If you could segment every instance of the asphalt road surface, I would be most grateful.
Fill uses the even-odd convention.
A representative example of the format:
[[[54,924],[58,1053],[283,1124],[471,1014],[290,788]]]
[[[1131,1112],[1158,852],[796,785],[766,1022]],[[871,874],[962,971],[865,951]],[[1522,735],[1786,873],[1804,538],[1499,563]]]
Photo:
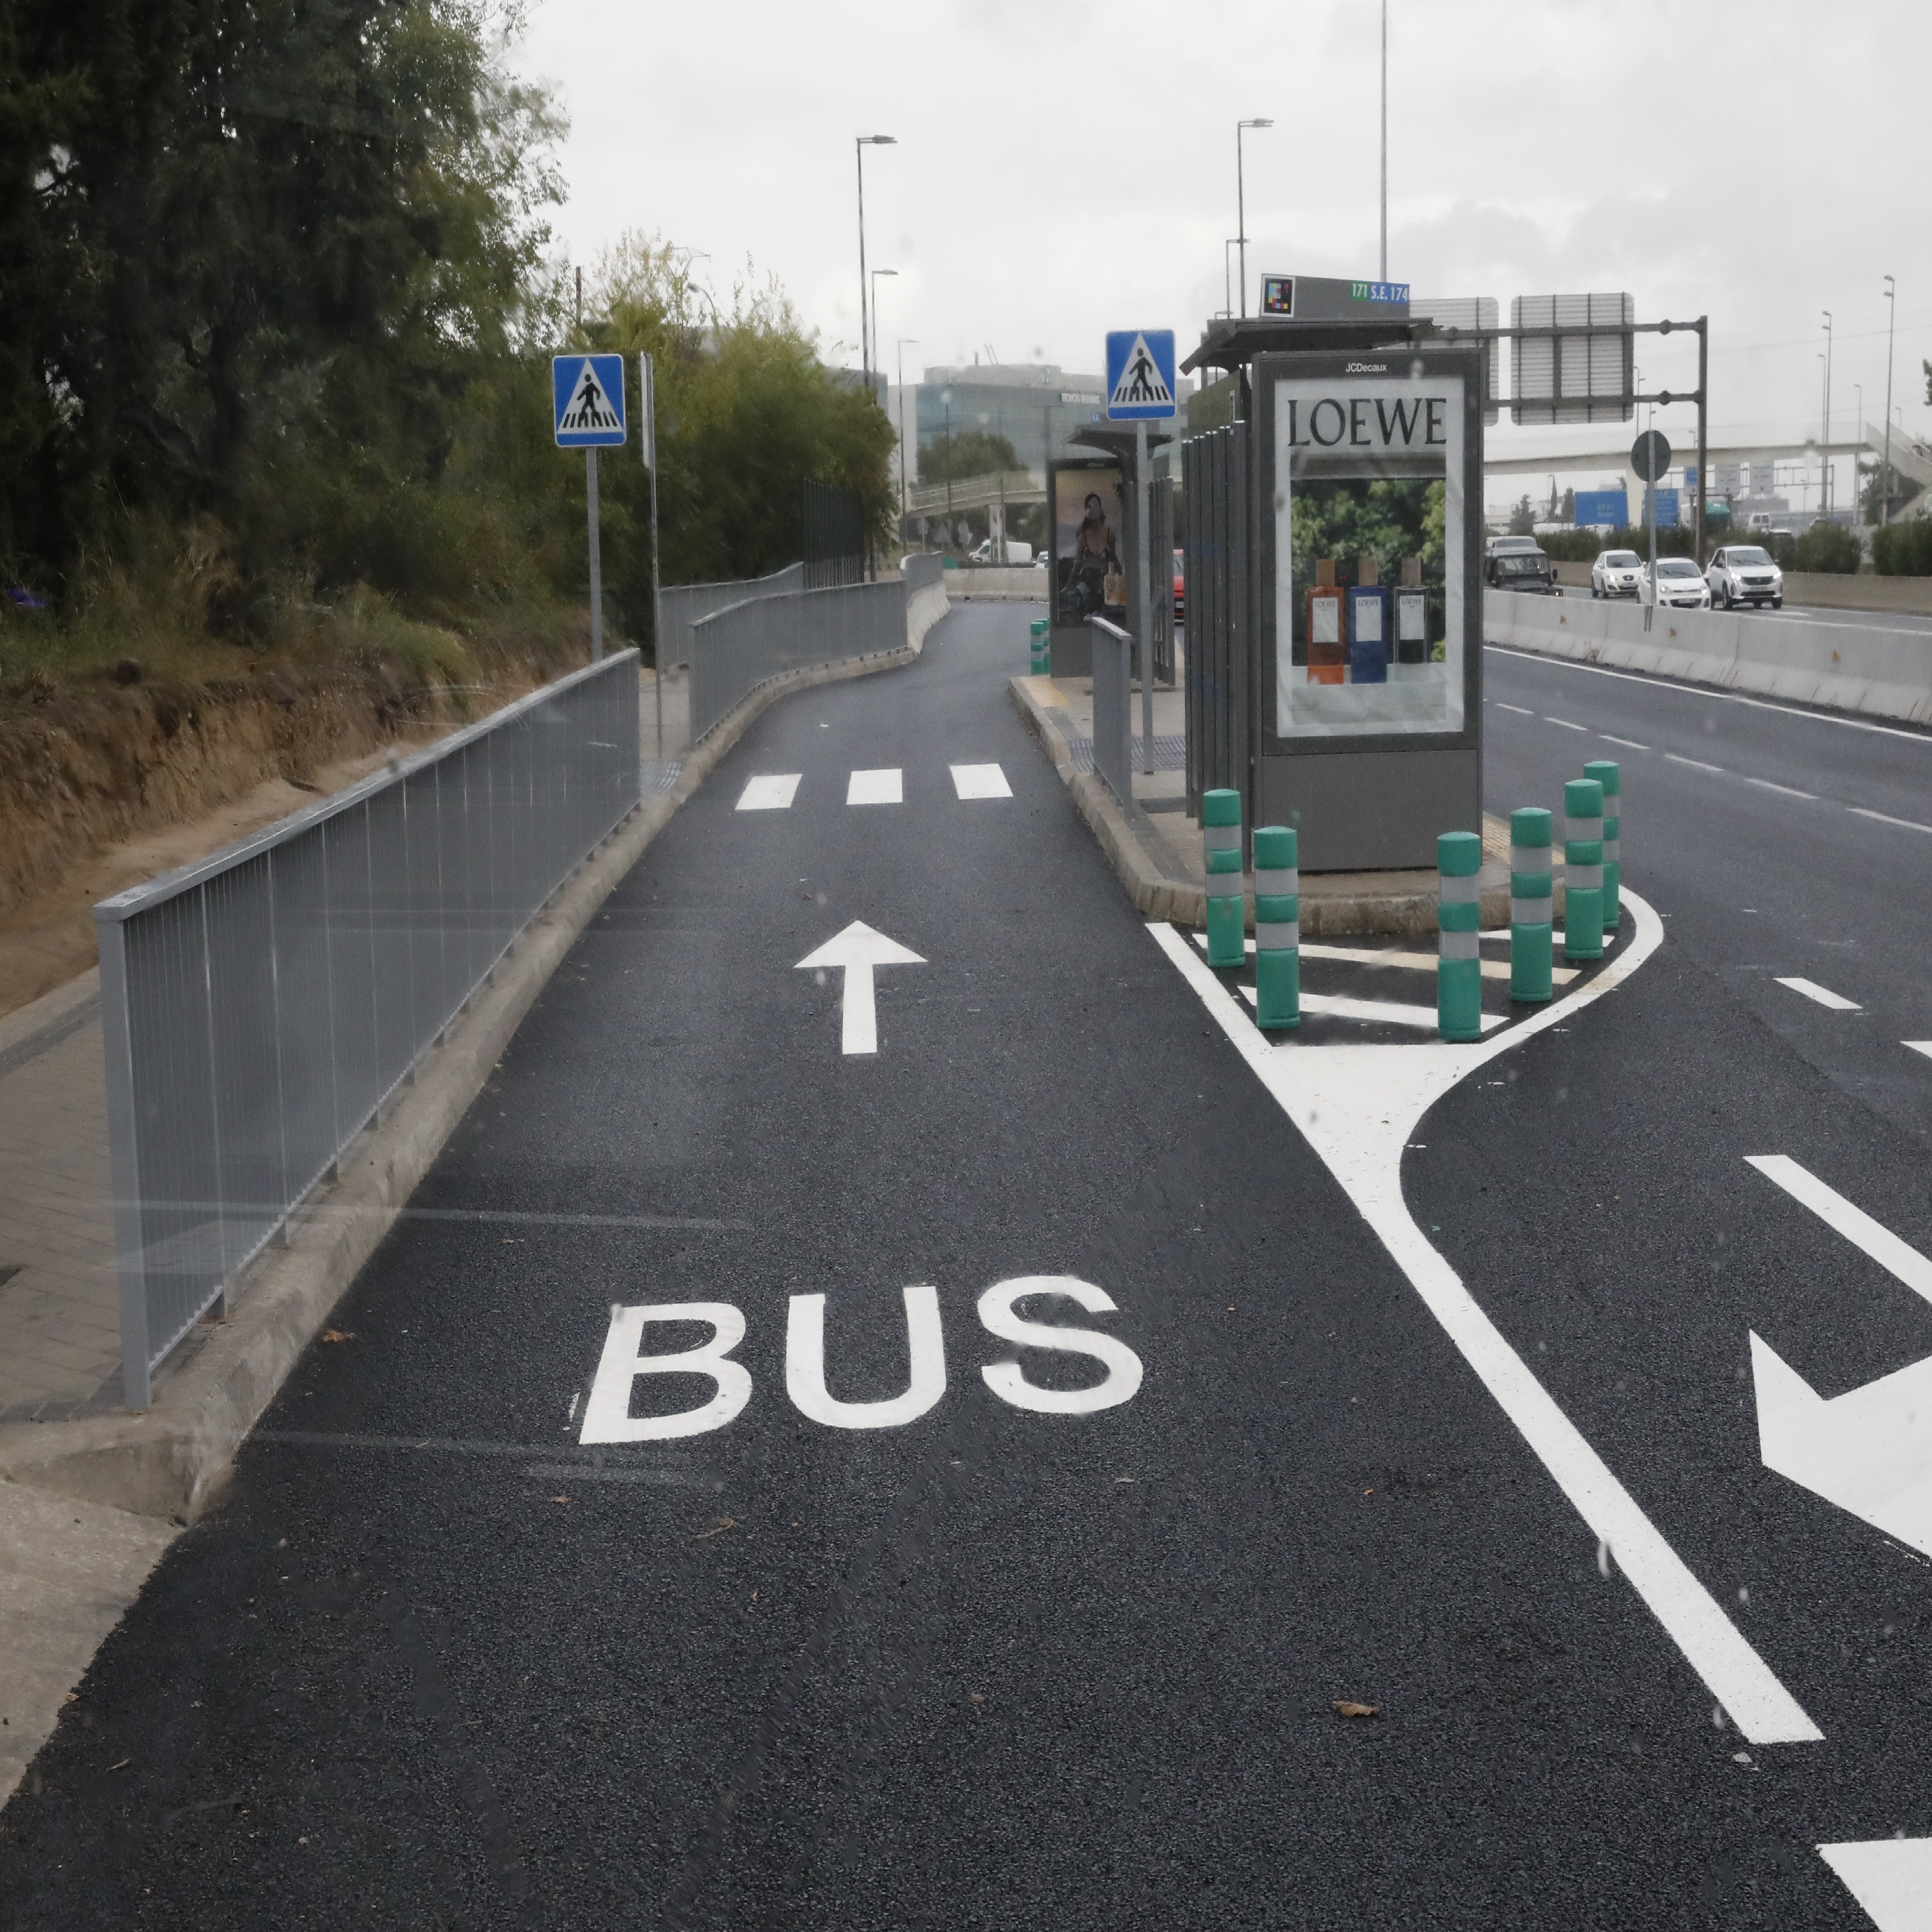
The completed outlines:
[[[1004,693],[1024,658],[1025,605],[956,611],[911,668],[792,697],[766,715],[649,850],[554,981],[427,1184],[248,1447],[223,1501],[172,1548],[0,1822],[0,1918],[19,1927],[1392,1928],[1870,1927],[1820,1845],[1871,1845],[1932,1830],[1926,1564],[1918,1549],[1760,1461],[1750,1334],[1832,1396],[1932,1356],[1932,1312],[1868,1228],[1862,1246],[1747,1156],[1784,1156],[1922,1252],[1932,1250],[1923,1178],[1932,1016],[1917,986],[1932,835],[1905,830],[1932,746],[1490,654],[1491,804],[1542,802],[1589,756],[1626,760],[1626,877],[1662,916],[1663,943],[1611,992],[1498,1039],[1464,1073],[1430,1042],[1377,1048],[1378,1081],[1434,1067],[1449,1084],[1398,1151],[1420,1251],[1405,1251],[1292,1120],[1275,1080],[1317,1061],[1262,1045],[1223,987],[1136,916]],[[1829,1010],[1772,976],[1809,976],[1858,1005]]]

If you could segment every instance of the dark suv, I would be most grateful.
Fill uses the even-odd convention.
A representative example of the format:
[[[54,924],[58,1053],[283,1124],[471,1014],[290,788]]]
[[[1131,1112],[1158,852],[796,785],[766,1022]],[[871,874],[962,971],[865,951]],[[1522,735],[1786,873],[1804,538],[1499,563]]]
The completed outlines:
[[[1532,546],[1492,550],[1484,562],[1484,582],[1490,586],[1530,594],[1559,595],[1549,557],[1540,548]]]

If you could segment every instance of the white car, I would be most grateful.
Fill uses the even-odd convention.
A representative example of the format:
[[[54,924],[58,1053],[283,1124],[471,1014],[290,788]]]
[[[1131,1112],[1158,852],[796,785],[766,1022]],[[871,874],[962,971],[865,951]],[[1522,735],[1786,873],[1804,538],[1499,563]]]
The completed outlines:
[[[1592,592],[1593,598],[1636,597],[1639,593],[1642,578],[1642,562],[1636,553],[1629,550],[1607,550],[1600,553],[1592,566]]]
[[[1728,609],[1744,602],[1780,608],[1784,602],[1782,571],[1763,547],[1750,544],[1729,544],[1718,550],[1705,575],[1713,601]]]
[[[1694,562],[1688,558],[1670,557],[1659,559],[1656,566],[1657,603],[1665,607],[1709,608],[1712,601],[1711,591]],[[1642,596],[1648,602],[1651,590],[1649,568],[1646,565],[1641,573]]]

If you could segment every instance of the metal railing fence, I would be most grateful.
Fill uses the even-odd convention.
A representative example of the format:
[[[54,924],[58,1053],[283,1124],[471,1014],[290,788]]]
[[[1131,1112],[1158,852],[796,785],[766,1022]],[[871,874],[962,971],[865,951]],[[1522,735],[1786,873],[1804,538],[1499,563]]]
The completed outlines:
[[[340,1153],[416,1067],[552,892],[640,800],[638,653],[622,652],[536,692],[416,757],[222,851],[97,905],[126,1402],[148,1407],[152,1371],[266,1244],[285,1234],[290,1211],[336,1168]]]
[[[729,606],[698,621],[691,628],[690,731],[694,743],[761,682],[786,672],[904,647],[908,581],[902,577],[884,581],[760,596]]]
[[[806,587],[806,566],[797,562],[760,578],[663,586],[659,592],[658,617],[662,644],[657,661],[666,668],[691,663],[692,626],[721,609],[752,599],[800,590]]]
[[[1093,766],[1123,803],[1131,801],[1132,747],[1131,707],[1135,641],[1130,633],[1104,618],[1093,614],[1086,620],[1092,635]]]

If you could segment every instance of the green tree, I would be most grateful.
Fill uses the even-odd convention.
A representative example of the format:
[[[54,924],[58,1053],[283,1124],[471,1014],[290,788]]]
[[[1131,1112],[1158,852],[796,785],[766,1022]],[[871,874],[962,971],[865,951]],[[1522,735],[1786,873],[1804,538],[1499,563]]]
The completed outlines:
[[[1840,574],[1856,574],[1862,560],[1862,548],[1858,536],[1846,525],[1822,520],[1812,524],[1796,541],[1796,568],[1801,572]]]
[[[972,430],[951,436],[943,433],[918,452],[917,476],[921,484],[955,481],[1021,468],[1020,459],[1010,440],[1003,434]]]

